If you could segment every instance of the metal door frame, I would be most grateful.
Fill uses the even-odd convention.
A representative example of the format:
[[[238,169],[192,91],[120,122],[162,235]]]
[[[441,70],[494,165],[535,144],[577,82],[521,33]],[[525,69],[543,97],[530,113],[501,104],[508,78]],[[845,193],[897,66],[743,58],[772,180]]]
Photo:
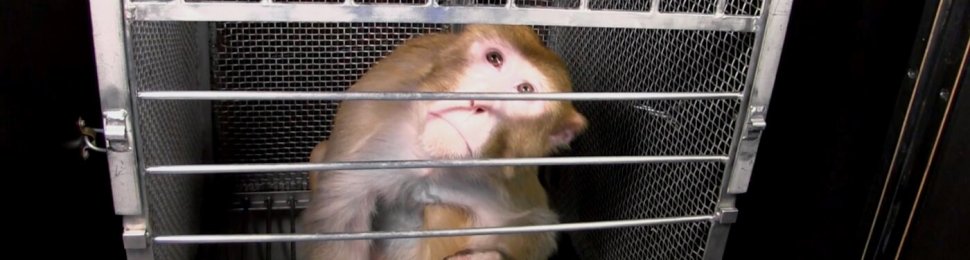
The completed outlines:
[[[187,3],[182,0],[167,2],[133,2],[129,0],[92,0],[90,4],[100,93],[106,140],[110,148],[107,153],[116,214],[124,216],[124,242],[129,259],[153,259],[151,243],[185,241],[186,237],[156,237],[153,241],[149,235],[146,203],[141,188],[142,175],[163,172],[168,168],[142,166],[138,154],[135,121],[138,117],[133,105],[140,99],[260,99],[259,95],[241,95],[237,93],[196,93],[187,96],[176,93],[133,93],[129,86],[129,69],[131,65],[131,23],[135,21],[170,21],[193,22],[218,21],[393,22],[461,24],[466,23],[494,23],[562,26],[617,27],[648,29],[721,30],[756,33],[751,65],[744,89],[740,95],[710,94],[643,93],[636,95],[583,93],[544,96],[553,99],[594,100],[613,99],[740,98],[742,108],[738,114],[729,155],[725,157],[711,156],[707,157],[671,156],[665,157],[611,158],[613,163],[646,162],[721,161],[726,164],[722,179],[717,211],[708,216],[701,216],[606,223],[581,223],[571,227],[559,226],[553,230],[616,227],[698,221],[714,221],[707,242],[704,259],[719,259],[723,253],[730,225],[736,218],[735,195],[746,192],[762,131],[766,128],[765,118],[786,32],[792,0],[764,0],[760,17],[725,15],[726,0],[718,0],[715,14],[659,13],[659,0],[651,0],[651,11],[639,12],[600,10],[589,10],[589,0],[580,0],[578,9],[552,9],[515,7],[513,0],[503,7],[441,7],[433,0],[423,5],[357,5],[348,0],[340,4],[281,4],[266,0],[256,3]],[[175,172],[210,171],[246,172],[253,164],[237,167],[174,168]],[[395,99],[470,98],[475,94],[449,95],[397,95]],[[249,241],[245,237],[221,236],[196,237],[196,241]],[[564,160],[509,160],[504,163],[537,165],[541,163],[566,164]],[[281,98],[346,98],[346,95],[304,95],[292,93]],[[282,235],[273,241],[299,241],[297,237]],[[486,232],[517,232],[529,229],[511,228]],[[319,170],[290,164],[292,170]],[[479,165],[473,160],[464,165]],[[343,164],[330,166],[348,167]]]

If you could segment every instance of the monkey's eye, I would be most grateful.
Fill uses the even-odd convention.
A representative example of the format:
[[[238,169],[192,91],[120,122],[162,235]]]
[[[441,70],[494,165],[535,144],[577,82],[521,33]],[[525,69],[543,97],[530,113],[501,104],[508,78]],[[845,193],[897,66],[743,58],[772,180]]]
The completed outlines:
[[[517,86],[517,88],[518,92],[523,93],[530,93],[535,92],[535,89],[532,84],[528,83],[523,83]]]
[[[503,59],[502,54],[498,51],[493,50],[486,53],[486,60],[496,68],[500,67],[503,63]]]

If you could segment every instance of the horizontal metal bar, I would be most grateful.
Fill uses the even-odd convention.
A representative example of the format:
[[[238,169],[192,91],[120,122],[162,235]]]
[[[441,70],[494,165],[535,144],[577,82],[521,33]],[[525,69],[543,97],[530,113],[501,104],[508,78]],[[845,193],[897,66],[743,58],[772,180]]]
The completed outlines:
[[[553,165],[589,165],[612,164],[661,163],[719,161],[726,162],[730,159],[726,156],[593,156],[591,157],[565,157],[533,158],[487,159],[443,160],[414,160],[380,161],[341,162],[323,163],[286,163],[191,165],[158,166],[148,167],[145,171],[151,174],[195,174],[218,173],[248,173],[271,172],[318,171],[392,169],[423,168],[489,167],[498,166]]]
[[[241,21],[264,22],[383,22],[456,24],[475,23],[510,24],[624,28],[736,31],[753,32],[758,17],[750,16],[734,16],[703,14],[641,12],[607,10],[599,11],[551,8],[438,6],[430,5],[361,5],[306,3],[296,4],[274,3],[182,3],[136,2],[126,4],[133,9],[133,19],[138,20],[163,21]]]
[[[485,93],[427,92],[294,92],[272,91],[144,91],[138,93],[138,97],[143,99],[166,100],[463,100],[467,99],[486,100],[575,100],[596,101],[619,100],[666,100],[689,99],[740,99],[742,94],[727,92],[723,93],[687,92],[676,93],[662,92],[647,93],[635,92],[582,92],[560,93]]]
[[[357,233],[315,234],[273,234],[251,235],[186,235],[158,236],[154,238],[155,242],[165,244],[200,244],[223,243],[252,243],[285,242],[324,241],[349,240],[384,239],[459,236],[508,234],[569,231],[646,226],[692,222],[709,221],[713,220],[713,215],[694,216],[633,220],[608,221],[560,224],[507,227],[485,228],[452,229],[416,231],[363,232]]]

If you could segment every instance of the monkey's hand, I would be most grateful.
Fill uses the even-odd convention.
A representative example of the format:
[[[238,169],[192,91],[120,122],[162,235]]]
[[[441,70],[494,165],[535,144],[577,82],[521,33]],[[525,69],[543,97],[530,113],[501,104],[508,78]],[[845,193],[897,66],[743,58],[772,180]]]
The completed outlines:
[[[458,252],[453,255],[447,257],[443,260],[506,260],[507,258],[503,256],[501,252],[497,250],[492,250],[474,251],[470,249],[466,249]]]

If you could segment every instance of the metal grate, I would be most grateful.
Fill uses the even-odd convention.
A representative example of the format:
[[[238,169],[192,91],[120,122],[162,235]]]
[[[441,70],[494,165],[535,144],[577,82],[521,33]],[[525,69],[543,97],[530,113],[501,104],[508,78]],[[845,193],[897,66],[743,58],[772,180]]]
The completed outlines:
[[[713,13],[716,7],[716,0],[660,0],[661,12]],[[589,9],[607,9],[637,11],[649,11],[651,0],[589,0]],[[760,11],[762,0],[727,0],[725,13],[735,15],[758,15]],[[580,0],[514,0],[516,5],[522,7],[543,7],[576,8],[580,5]],[[437,0],[439,5],[448,6],[501,6],[506,4],[508,0]],[[397,4],[420,5],[425,4],[428,0],[355,0],[359,4]],[[345,0],[274,0],[275,3],[332,3],[336,4],[343,3]],[[261,0],[184,0],[188,2],[259,2]],[[132,0],[136,2],[148,2],[161,0]]]
[[[523,7],[545,7],[568,8],[579,8],[580,0],[515,0],[516,6]]]
[[[583,259],[647,259],[651,260],[656,259],[661,260],[702,259],[704,252],[704,243],[711,224],[704,222],[676,224],[650,227],[635,227],[626,229],[604,230],[593,231],[583,234],[574,235],[574,240],[585,241],[584,243],[574,243],[575,248],[579,251]],[[631,243],[627,241],[650,241],[650,243]],[[608,239],[594,239],[596,238],[610,238]]]
[[[507,4],[507,0],[437,0],[438,4],[444,6],[503,6]]]
[[[723,166],[718,163],[685,163],[679,164],[551,167],[547,170],[550,199],[564,222],[571,222],[651,218],[706,214],[715,210]],[[705,250],[709,223],[691,223],[685,224],[570,232],[571,241],[577,249],[577,253],[585,259],[700,259]],[[590,147],[588,143],[592,138],[586,138],[586,142],[578,144],[575,148],[579,154],[591,153],[591,149],[609,150],[609,147]]]
[[[764,0],[727,0],[725,8],[725,14],[732,15],[760,15],[762,10]]]
[[[185,2],[260,2],[260,0],[185,0]],[[137,0],[140,1],[154,1],[152,0]],[[168,0],[170,1],[172,0]]]
[[[744,86],[754,38],[752,33],[703,31],[565,28],[557,28],[549,32],[550,47],[561,53],[570,69],[578,91],[661,92],[740,92]],[[601,155],[727,155],[740,100],[666,100],[635,102],[583,102],[576,104],[590,117],[591,129],[586,135],[595,137],[595,144],[588,145],[611,147],[602,151]],[[611,46],[605,49],[587,46]]]
[[[717,0],[660,0],[659,6],[660,11],[665,13],[672,12],[701,13],[711,14],[715,12]]]
[[[340,3],[345,2],[342,0],[274,0],[274,2],[279,3],[297,3],[301,2],[308,3]]]
[[[166,22],[136,22],[132,24],[133,55],[131,88],[138,90],[201,90],[209,87],[202,79],[202,73],[206,72],[204,53],[205,44],[197,24]],[[164,102],[142,101],[137,104],[139,154],[144,165],[190,164],[211,162],[211,137],[210,108],[207,102]],[[142,175],[148,208],[152,235],[184,234],[198,233],[201,186],[201,178],[194,176],[174,176]],[[194,253],[196,246],[182,247],[157,247],[154,252],[157,259],[186,259]]]
[[[670,92],[738,92],[743,89],[753,46],[754,34],[741,32],[666,30],[611,29],[589,28],[558,28],[550,36],[551,47],[561,54],[567,62],[579,91],[624,91],[645,92],[649,91]]]
[[[617,10],[638,11],[649,11],[651,7],[651,1],[649,0],[638,1],[608,0],[589,0],[589,8],[594,10],[603,9]]]
[[[427,0],[355,0],[356,3],[361,4],[402,4],[421,5],[427,3]]]
[[[419,24],[347,23],[215,23],[212,64],[215,89],[223,90],[341,91],[351,84],[377,60],[405,39],[428,32],[447,30],[445,26]],[[541,27],[536,28],[548,45],[562,55],[571,71],[578,91],[739,92],[744,86],[754,34],[737,32]],[[550,191],[566,221],[590,221],[709,214],[714,211],[723,168],[719,163],[684,163],[676,164],[558,167]],[[578,156],[616,155],[727,155],[740,100],[672,100],[638,102],[578,102],[578,106],[591,120],[591,129],[575,142],[573,153]],[[336,103],[328,101],[248,101],[214,103],[219,163],[264,162],[304,162],[314,145],[328,135]],[[616,259],[669,258],[694,259],[703,254],[708,223],[677,225],[574,233],[573,239],[584,256],[611,256]],[[305,190],[305,173],[277,173],[256,175],[231,175],[224,178],[235,178],[233,192]]]
[[[549,45],[562,55],[569,66],[578,91],[669,92],[740,92],[744,86],[754,40],[754,33],[700,31],[567,28],[553,28],[549,30]],[[565,221],[590,221],[709,214],[715,210],[722,175],[725,169],[718,163],[683,163],[677,164],[583,166],[575,167],[549,167],[547,177],[551,198]],[[576,105],[590,120],[590,129],[576,140],[567,156],[624,155],[722,155],[728,153],[740,100],[669,100],[644,102],[581,102]],[[677,225],[577,232],[570,233],[579,254],[590,259],[700,259],[704,252],[709,223],[694,223]]]
[[[351,85],[377,60],[386,55],[404,40],[419,34],[443,30],[445,26],[420,24],[348,23],[216,23],[213,57],[214,88],[220,90],[306,91],[311,92],[342,91]],[[218,159],[220,163],[305,162],[314,146],[329,135],[331,122],[338,102],[332,101],[233,101],[229,102],[216,102],[214,107],[217,126]],[[235,175],[238,191],[306,190],[305,173]]]

